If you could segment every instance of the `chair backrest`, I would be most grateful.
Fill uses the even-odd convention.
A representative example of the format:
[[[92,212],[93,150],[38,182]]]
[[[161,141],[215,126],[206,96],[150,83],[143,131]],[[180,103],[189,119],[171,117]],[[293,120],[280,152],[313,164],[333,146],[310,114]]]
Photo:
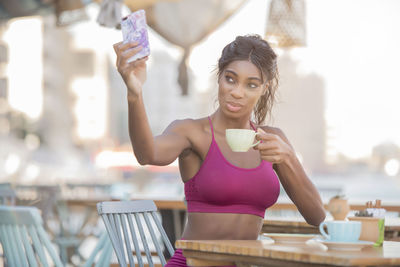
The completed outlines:
[[[46,253],[48,254],[53,262],[53,266],[60,267],[62,266],[60,259],[53,247],[46,232],[44,231],[42,219],[37,208],[33,207],[0,206],[0,240],[8,266],[12,267],[37,266],[49,266]]]
[[[153,261],[149,247],[153,245],[161,262],[162,266],[166,265],[166,262],[161,245],[165,245],[170,255],[173,256],[174,250],[159,220],[155,203],[151,200],[139,200],[135,201],[117,201],[101,202],[97,204],[97,209],[104,222],[120,266],[127,267],[127,258],[131,267],[136,266],[133,256],[132,242],[137,261],[137,264],[141,267],[145,266],[141,255],[141,244],[145,252],[148,264],[150,267],[154,266]],[[149,234],[152,242],[148,242]],[[140,235],[140,241],[138,237]]]

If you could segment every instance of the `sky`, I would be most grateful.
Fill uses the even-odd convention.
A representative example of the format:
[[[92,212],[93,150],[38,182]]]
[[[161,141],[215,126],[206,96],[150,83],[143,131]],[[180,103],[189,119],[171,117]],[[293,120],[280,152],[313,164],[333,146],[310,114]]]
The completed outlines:
[[[324,78],[325,86],[325,116],[328,130],[327,135],[329,148],[328,152],[332,155],[342,154],[351,158],[368,157],[373,147],[383,142],[394,142],[400,145],[400,108],[398,104],[400,97],[400,84],[398,80],[400,56],[400,18],[398,14],[400,9],[400,0],[307,0],[307,47],[292,49],[291,54],[298,62],[298,75],[315,73]],[[261,0],[249,0],[242,8],[215,31],[193,48],[188,64],[196,75],[194,83],[197,91],[204,91],[208,86],[209,78],[223,47],[238,35],[254,33],[264,36],[268,11],[269,1]],[[82,49],[95,47],[96,53],[107,53],[115,60],[112,44],[121,41],[122,35],[120,31],[99,27],[95,20],[98,10],[92,6],[87,9],[93,20],[89,23],[80,23],[67,29],[76,36],[75,46]],[[166,42],[150,29],[149,36],[152,51],[164,50],[179,61],[182,50]],[[27,38],[15,32],[6,34],[8,42],[21,43],[21,38]],[[39,32],[41,25],[35,26],[31,19],[26,22]],[[18,100],[14,98],[16,105],[28,107],[23,103],[17,104]],[[43,40],[38,40],[34,45],[40,45]],[[26,80],[25,84],[32,84],[32,81]],[[153,63],[150,56],[149,66]],[[40,93],[33,93],[40,98]],[[130,11],[124,9],[125,15]],[[41,80],[34,83],[39,85]],[[20,58],[26,62],[26,58]],[[15,86],[21,88],[25,86]]]

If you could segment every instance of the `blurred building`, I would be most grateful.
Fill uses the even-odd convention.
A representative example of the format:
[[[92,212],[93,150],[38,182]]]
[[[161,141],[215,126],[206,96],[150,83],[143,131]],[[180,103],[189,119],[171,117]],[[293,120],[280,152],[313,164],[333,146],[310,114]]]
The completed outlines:
[[[385,173],[391,176],[400,176],[400,147],[393,143],[389,142],[384,142],[374,147],[372,153],[370,160],[370,164],[373,170]]]
[[[211,110],[208,104],[213,101],[212,97],[210,92],[202,93],[192,89],[189,95],[182,96],[180,87],[177,81],[179,60],[175,59],[165,51],[159,50],[153,50],[148,65],[148,70],[147,79],[143,89],[143,97],[149,121],[154,134],[161,134],[170,123],[176,119],[197,118],[208,115]],[[123,82],[113,63],[110,62],[108,70],[109,74],[110,88],[110,133],[113,138],[117,138],[121,142],[129,142],[128,121],[128,106],[126,98],[126,87]],[[188,73],[193,78],[194,74]],[[188,80],[193,82],[193,79]],[[189,86],[192,86],[190,82]]]
[[[324,171],[325,167],[326,131],[326,123],[324,118],[325,108],[325,96],[323,79],[315,73],[304,75],[298,74],[297,68],[299,64],[291,58],[290,54],[286,52],[279,56],[278,64],[280,75],[280,84],[278,90],[276,103],[274,107],[271,124],[282,129],[296,150],[297,153],[307,171],[312,172]]]

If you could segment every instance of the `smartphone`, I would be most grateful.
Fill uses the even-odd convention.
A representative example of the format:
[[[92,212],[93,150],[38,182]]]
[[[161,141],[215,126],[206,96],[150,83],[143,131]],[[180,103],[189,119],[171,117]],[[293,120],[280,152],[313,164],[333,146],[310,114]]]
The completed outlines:
[[[123,18],[121,22],[121,27],[123,38],[123,43],[131,42],[136,40],[143,49],[138,53],[132,57],[128,59],[128,63],[133,61],[144,57],[150,55],[150,49],[148,37],[146,18],[145,11],[143,10],[138,10]]]

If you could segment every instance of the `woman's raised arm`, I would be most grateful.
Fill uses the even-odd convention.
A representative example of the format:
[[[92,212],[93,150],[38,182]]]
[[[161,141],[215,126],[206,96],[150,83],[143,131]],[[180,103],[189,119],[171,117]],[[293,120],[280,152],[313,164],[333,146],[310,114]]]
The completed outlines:
[[[116,66],[127,87],[127,94],[129,109],[129,134],[134,153],[139,163],[143,165],[147,164],[158,165],[166,165],[174,161],[180,154],[183,150],[190,147],[189,139],[184,133],[188,132],[184,129],[190,124],[190,120],[176,121],[170,124],[166,130],[160,136],[154,137],[149,124],[144,106],[142,94],[142,88],[147,76],[146,63],[147,57],[129,63],[128,59],[140,51],[141,49],[137,42],[129,43],[124,44],[121,42],[114,45],[114,49],[117,56]]]

